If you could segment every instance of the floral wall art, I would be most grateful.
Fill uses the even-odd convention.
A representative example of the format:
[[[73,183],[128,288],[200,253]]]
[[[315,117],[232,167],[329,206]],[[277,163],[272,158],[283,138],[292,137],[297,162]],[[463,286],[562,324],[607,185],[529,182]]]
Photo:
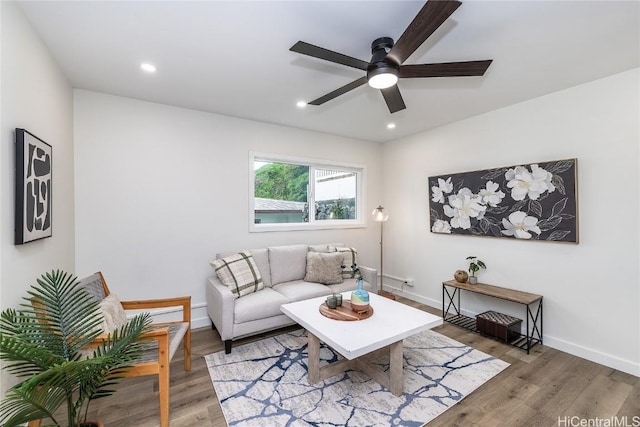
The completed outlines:
[[[577,158],[554,161],[511,166],[477,171],[442,175],[428,178],[430,198],[430,219],[431,231],[435,233],[472,235],[546,241],[578,242],[577,199]]]

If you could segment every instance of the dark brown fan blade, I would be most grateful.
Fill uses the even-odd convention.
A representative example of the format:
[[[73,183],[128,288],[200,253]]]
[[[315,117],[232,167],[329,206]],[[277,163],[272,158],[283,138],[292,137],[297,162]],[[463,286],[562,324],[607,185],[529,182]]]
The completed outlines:
[[[335,98],[356,88],[366,83],[367,81],[366,75],[356,80],[317,99],[308,103],[311,105],[320,105]]]
[[[363,70],[367,70],[369,63],[365,61],[325,49],[302,41],[299,41],[290,48],[291,51],[314,57],[332,62],[351,67]]]
[[[399,74],[400,79],[401,78],[445,77],[468,76],[482,76],[486,71],[492,62],[492,60],[483,60],[479,61],[471,61],[444,63],[409,65],[404,65],[400,67]]]
[[[438,27],[461,5],[461,2],[456,0],[429,0],[426,3],[394,45],[387,56],[393,60],[398,64],[402,64]]]
[[[395,85],[386,89],[381,89],[381,92],[389,109],[390,113],[394,113],[402,110],[406,108],[405,104],[402,97],[397,85]]]

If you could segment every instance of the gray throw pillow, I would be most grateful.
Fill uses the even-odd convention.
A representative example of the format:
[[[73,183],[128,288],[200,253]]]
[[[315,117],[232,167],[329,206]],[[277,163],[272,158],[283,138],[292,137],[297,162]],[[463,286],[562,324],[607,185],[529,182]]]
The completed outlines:
[[[335,252],[331,253],[313,252],[308,252],[307,256],[305,281],[310,282],[321,283],[326,285],[343,283],[343,278],[341,266],[343,261],[344,255],[341,253]]]

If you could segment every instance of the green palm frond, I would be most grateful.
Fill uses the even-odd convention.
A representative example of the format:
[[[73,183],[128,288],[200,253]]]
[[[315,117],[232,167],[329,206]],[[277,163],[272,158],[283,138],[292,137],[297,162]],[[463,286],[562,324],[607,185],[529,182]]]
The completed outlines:
[[[79,285],[76,278],[63,272],[57,271],[46,274],[37,280],[38,286],[33,286],[29,292],[30,298],[25,298],[26,303],[21,305],[26,308],[27,315],[35,315],[37,322],[30,338],[34,339],[41,345],[49,349],[54,353],[62,355],[66,360],[70,360],[77,356],[78,352],[101,333],[97,328],[102,320],[99,310],[99,304],[86,291],[79,292]]]
[[[65,391],[61,389],[31,388],[22,388],[18,385],[10,389],[5,399],[0,405],[0,425],[7,427],[20,425],[32,420],[37,419],[49,418],[57,425],[55,414],[46,408],[58,408],[67,401],[67,395]]]
[[[18,337],[7,336],[0,332],[0,347],[2,350],[0,353],[0,359],[8,361],[5,367],[7,371],[19,377],[31,376],[56,364],[64,362],[63,358],[38,345],[22,340]]]
[[[135,363],[147,344],[139,342],[141,334],[147,331],[151,322],[149,313],[140,314],[98,343],[90,357],[83,353],[101,334],[100,326],[103,319],[97,302],[80,286],[75,277],[60,271],[53,271],[42,276],[29,291],[21,310],[8,309],[0,314],[0,359],[9,362],[3,367],[13,374],[26,379],[10,389],[0,405],[0,425],[12,426],[36,419],[49,418],[57,425],[54,415],[59,407],[66,403],[69,426],[84,420],[90,400],[111,395],[114,391],[113,387],[127,369]]]

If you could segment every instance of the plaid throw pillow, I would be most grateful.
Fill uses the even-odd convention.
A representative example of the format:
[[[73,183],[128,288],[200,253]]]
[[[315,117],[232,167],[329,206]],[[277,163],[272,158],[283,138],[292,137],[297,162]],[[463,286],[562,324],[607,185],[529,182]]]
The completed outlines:
[[[357,267],[357,263],[356,258],[357,252],[354,248],[342,247],[337,247],[336,251],[343,254],[343,262],[341,267],[344,278],[355,278],[355,270]]]
[[[264,283],[253,257],[249,251],[244,251],[221,259],[217,259],[211,262],[216,272],[218,277],[225,286],[229,287],[235,298],[239,298],[243,296],[257,291],[264,288]]]

